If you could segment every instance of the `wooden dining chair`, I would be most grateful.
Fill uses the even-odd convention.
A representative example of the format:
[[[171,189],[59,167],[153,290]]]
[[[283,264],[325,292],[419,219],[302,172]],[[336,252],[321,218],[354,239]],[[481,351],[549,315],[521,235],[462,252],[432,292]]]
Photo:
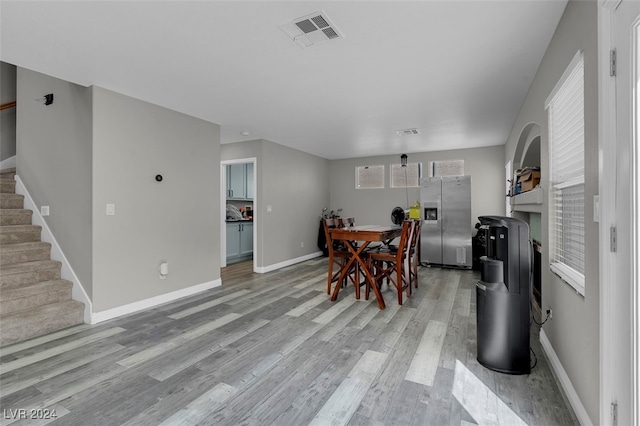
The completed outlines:
[[[416,289],[418,286],[418,268],[419,260],[418,255],[419,239],[420,241],[422,223],[421,219],[416,219],[418,220],[414,220],[415,224],[413,228],[414,228],[409,245],[409,254],[406,259],[408,263],[408,269],[410,272],[411,282]]]
[[[368,263],[376,285],[380,287],[384,279],[391,283],[395,286],[398,296],[398,304],[402,306],[403,300],[403,291],[409,298],[411,294],[411,274],[408,262],[404,261],[409,258],[409,240],[414,231],[416,225],[414,221],[404,221],[402,225],[402,230],[399,243],[396,249],[386,249],[380,248],[375,250],[371,250],[368,254]],[[368,281],[365,291],[365,298],[368,299],[370,290]]]
[[[359,281],[359,270],[357,266],[352,266],[341,282],[337,283],[342,273],[343,269],[351,258],[352,254],[345,245],[346,243],[342,241],[336,241],[331,238],[330,229],[341,227],[341,222],[337,219],[324,219],[323,222],[329,257],[328,266],[327,289],[327,294],[331,294],[333,284],[345,286],[350,279],[356,287],[356,296],[358,299],[360,294]],[[334,272],[334,267],[337,267],[337,271]]]

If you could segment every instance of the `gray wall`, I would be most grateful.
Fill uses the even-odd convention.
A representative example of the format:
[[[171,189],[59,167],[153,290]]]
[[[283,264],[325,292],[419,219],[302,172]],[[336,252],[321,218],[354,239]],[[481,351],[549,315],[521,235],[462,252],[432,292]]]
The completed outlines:
[[[220,142],[218,125],[169,110],[97,87],[93,87],[93,253],[94,311],[100,311],[219,279],[220,272],[219,228]],[[168,261],[169,275],[164,281],[159,278],[158,267],[161,261]],[[115,203],[115,216],[105,216],[106,203]],[[163,174],[164,180],[160,183],[155,181],[156,174]]]
[[[52,231],[89,297],[92,298],[92,269],[91,210],[92,190],[91,91],[86,88],[18,67],[17,76],[17,172],[37,206],[50,205],[50,216],[44,218]],[[47,106],[35,100],[49,93],[54,93],[54,104]]]
[[[597,2],[570,1],[540,66],[505,147],[506,159],[513,159],[521,130],[529,123],[534,122],[541,125],[541,184],[547,194],[549,186],[548,122],[544,102],[579,48],[584,51],[585,73],[585,236],[586,247],[585,298],[579,295],[549,271],[548,239],[549,231],[549,222],[547,213],[542,213],[542,295],[543,313],[548,307],[553,307],[553,319],[547,322],[543,328],[590,417],[592,424],[599,424],[599,303],[598,226],[593,220],[592,199],[598,192],[598,104],[597,90],[598,86],[597,43]],[[548,212],[548,202],[545,198],[542,211]]]
[[[262,160],[263,165],[262,180],[262,196],[259,207],[264,217],[264,225],[261,232],[263,237],[263,261],[266,266],[320,251],[317,245],[319,218],[323,207],[327,206],[329,198],[328,160],[268,141],[263,141]],[[272,205],[272,213],[267,213],[267,205]]]
[[[252,140],[254,141],[241,142],[226,144],[221,144],[220,151],[221,160],[231,160],[255,157],[259,159],[261,157],[262,149],[262,140]],[[260,179],[258,179],[258,185],[260,185]]]
[[[390,164],[400,164],[400,155],[338,160],[330,161],[330,186],[331,190],[330,209],[343,208],[342,217],[355,217],[356,223],[367,224],[391,224],[390,215],[394,206],[407,207],[407,196],[404,188],[390,188],[390,178],[389,174]],[[427,176],[426,169],[429,161],[450,160],[465,160],[465,174],[471,176],[472,194],[472,219],[470,226],[472,230],[479,215],[501,215],[505,213],[504,146],[493,147],[416,153],[408,153],[409,163],[422,162],[424,171],[422,175]],[[355,167],[364,165],[385,165],[385,189],[355,189]],[[420,197],[419,188],[409,188],[409,204],[413,205]]]
[[[221,145],[221,160],[257,157],[257,184],[258,203],[254,204],[255,216],[254,221],[258,229],[257,267],[265,267],[318,252],[317,242],[319,218],[322,208],[329,205],[329,161],[325,159],[265,140],[258,140]],[[270,213],[266,211],[269,204],[272,209]]]
[[[0,161],[10,158],[16,154],[16,108],[10,108],[0,111]],[[4,104],[9,102],[16,101],[16,81],[17,71],[15,66],[4,62],[0,62],[0,104]]]

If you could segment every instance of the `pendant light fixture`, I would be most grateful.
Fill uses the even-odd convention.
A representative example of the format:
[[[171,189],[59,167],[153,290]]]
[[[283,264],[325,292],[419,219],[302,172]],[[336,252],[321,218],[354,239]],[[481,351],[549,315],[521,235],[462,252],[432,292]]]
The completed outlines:
[[[408,185],[408,181],[407,164],[408,158],[407,154],[402,154],[401,157],[401,166],[404,170],[405,176],[405,188],[407,207],[407,211],[409,210],[410,206],[409,206]]]

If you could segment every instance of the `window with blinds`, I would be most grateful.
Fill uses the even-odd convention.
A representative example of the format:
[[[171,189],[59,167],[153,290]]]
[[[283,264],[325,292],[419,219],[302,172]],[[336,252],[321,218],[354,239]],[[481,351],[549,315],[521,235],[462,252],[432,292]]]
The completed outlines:
[[[376,165],[372,166],[357,166],[355,171],[356,179],[356,189],[375,189],[384,188],[384,165]]]
[[[464,160],[443,160],[441,161],[430,161],[428,164],[428,177],[449,176],[464,176]]]
[[[545,106],[548,111],[549,129],[550,179],[550,269],[577,290],[580,294],[584,295],[585,248],[585,222],[584,218],[585,204],[584,169],[584,62],[582,52],[578,52],[546,101]]]
[[[409,163],[406,167],[402,167],[401,164],[391,164],[391,188],[420,187],[420,182],[422,163]]]

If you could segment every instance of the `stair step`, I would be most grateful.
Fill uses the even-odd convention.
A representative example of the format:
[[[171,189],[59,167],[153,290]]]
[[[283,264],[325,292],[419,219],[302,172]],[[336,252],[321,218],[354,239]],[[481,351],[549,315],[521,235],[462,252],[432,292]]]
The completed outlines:
[[[12,264],[36,261],[41,260],[50,260],[51,244],[46,242],[29,242],[27,243],[5,244],[0,247],[0,266],[4,266]]]
[[[52,280],[60,279],[61,269],[61,262],[50,260],[41,260],[39,261],[27,262],[3,266],[0,272],[0,287],[3,291],[9,288],[14,288],[22,285]]]
[[[41,227],[37,225],[6,225],[0,226],[0,245],[29,242],[37,242],[41,240]]]
[[[14,177],[16,173],[16,169],[15,167],[13,168],[9,168],[1,170],[0,171],[0,178],[3,179],[14,179]]]
[[[0,294],[0,319],[10,314],[29,309],[30,310],[44,305],[63,302],[71,300],[73,283],[66,280],[51,280],[4,290]]]
[[[3,193],[15,193],[15,190],[16,182],[14,179],[10,179],[0,178],[0,192]]]
[[[2,317],[2,334],[0,338],[0,345],[4,346],[9,344],[50,333],[82,323],[83,321],[84,303],[71,300],[69,301],[44,305],[36,308],[21,311]]]
[[[0,225],[26,225],[32,223],[32,217],[33,213],[31,210],[23,209],[0,209]]]
[[[0,209],[22,209],[24,206],[24,196],[19,194],[14,194],[0,193]]]

